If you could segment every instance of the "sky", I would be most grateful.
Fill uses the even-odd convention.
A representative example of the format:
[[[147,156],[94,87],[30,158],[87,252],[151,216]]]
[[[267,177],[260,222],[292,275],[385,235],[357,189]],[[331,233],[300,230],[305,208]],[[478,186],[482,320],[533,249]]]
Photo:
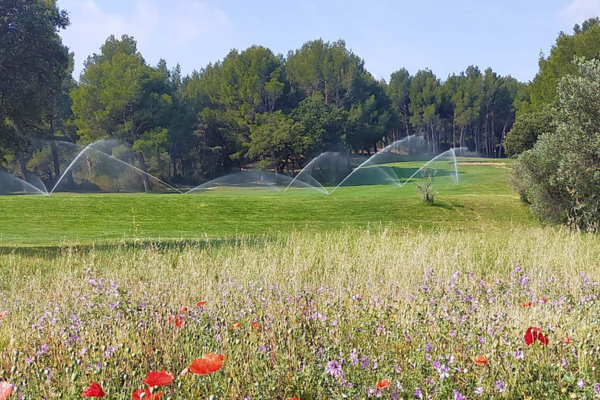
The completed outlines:
[[[68,11],[72,25],[61,33],[64,42],[75,54],[75,78],[79,77],[85,59],[99,49],[109,35],[129,34],[137,40],[138,48],[148,63],[154,65],[163,57],[170,67],[180,63],[184,75],[224,58],[231,49],[242,50],[253,45],[261,45],[269,48],[276,54],[286,55],[308,41],[321,38],[327,41],[345,40],[347,47],[364,60],[366,68],[377,78],[389,79],[390,74],[403,67],[413,74],[428,67],[443,81],[452,73],[459,73],[472,64],[483,70],[489,67],[501,75],[510,75],[524,82],[532,80],[537,72],[540,53],[548,54],[560,31],[571,33],[575,24],[600,14],[600,0],[286,0],[58,0],[59,7]]]

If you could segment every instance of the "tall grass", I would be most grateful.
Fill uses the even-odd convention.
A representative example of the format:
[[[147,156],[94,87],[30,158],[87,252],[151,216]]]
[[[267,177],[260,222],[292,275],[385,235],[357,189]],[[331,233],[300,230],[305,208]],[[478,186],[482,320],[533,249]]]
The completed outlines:
[[[531,398],[592,397],[600,392],[597,366],[600,361],[599,305],[600,241],[597,237],[546,228],[523,228],[510,231],[481,233],[445,231],[437,233],[383,229],[312,233],[298,231],[276,236],[240,236],[192,243],[126,243],[104,247],[68,247],[60,249],[16,249],[0,254],[0,312],[9,312],[0,321],[0,380],[15,384],[17,396],[28,398],[77,398],[91,381],[99,382],[110,399],[129,399],[148,371],[165,369],[176,375],[176,381],[161,390],[166,398],[266,399],[397,398]],[[178,375],[192,360],[212,351],[226,356],[222,370],[205,376]],[[539,327],[550,343],[526,345],[522,337],[531,326]],[[478,365],[472,360],[482,354],[489,363]],[[389,387],[377,388],[377,382],[390,380]]]

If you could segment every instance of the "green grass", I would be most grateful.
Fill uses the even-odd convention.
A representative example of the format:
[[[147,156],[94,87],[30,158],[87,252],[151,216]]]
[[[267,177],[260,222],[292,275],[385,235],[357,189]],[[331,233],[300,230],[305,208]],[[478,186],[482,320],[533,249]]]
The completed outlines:
[[[182,195],[174,194],[55,194],[49,197],[37,196],[0,196],[0,246],[54,245],[138,239],[193,240],[237,234],[256,234],[286,232],[301,229],[312,231],[328,231],[348,227],[360,228],[384,226],[400,230],[409,229],[487,231],[536,224],[528,210],[506,184],[507,165],[459,165],[460,184],[453,183],[446,165],[432,166],[441,169],[434,185],[439,194],[435,206],[425,206],[416,191],[416,179],[403,187],[370,185],[342,187],[329,196],[309,189],[293,189],[285,193],[256,191],[251,189],[218,189],[200,194]],[[404,176],[416,171],[423,163],[403,163]]]

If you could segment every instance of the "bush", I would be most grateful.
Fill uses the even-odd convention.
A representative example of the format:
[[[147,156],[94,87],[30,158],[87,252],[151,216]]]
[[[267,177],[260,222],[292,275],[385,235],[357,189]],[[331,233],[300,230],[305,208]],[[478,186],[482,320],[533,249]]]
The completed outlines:
[[[518,114],[512,128],[508,133],[504,145],[507,156],[516,156],[534,147],[539,136],[547,132],[551,132],[557,128],[554,125],[554,111],[550,106],[546,106],[541,111],[522,114]]]
[[[587,61],[576,60],[581,75],[564,77],[558,88],[558,110],[555,118],[556,129],[541,135],[534,147],[521,155],[515,165],[511,181],[524,199],[531,203],[533,212],[545,221],[565,223],[578,229],[597,231],[600,225],[600,62],[596,60]]]

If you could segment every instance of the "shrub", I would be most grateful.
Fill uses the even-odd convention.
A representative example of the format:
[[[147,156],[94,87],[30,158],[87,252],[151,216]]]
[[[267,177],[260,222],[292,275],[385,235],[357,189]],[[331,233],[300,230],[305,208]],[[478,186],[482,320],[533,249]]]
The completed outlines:
[[[421,195],[423,202],[429,205],[434,204],[434,201],[437,194],[433,187],[433,182],[434,178],[438,171],[436,170],[432,172],[428,170],[426,166],[421,170],[421,174],[424,179],[417,184],[417,192]]]
[[[600,62],[596,60],[587,61],[577,60],[576,64],[581,75],[564,77],[558,87],[558,108],[556,116],[556,129],[541,135],[534,147],[521,155],[516,163],[511,181],[522,197],[532,205],[532,211],[542,219],[551,222],[560,222],[579,229],[597,231],[600,223]]]

